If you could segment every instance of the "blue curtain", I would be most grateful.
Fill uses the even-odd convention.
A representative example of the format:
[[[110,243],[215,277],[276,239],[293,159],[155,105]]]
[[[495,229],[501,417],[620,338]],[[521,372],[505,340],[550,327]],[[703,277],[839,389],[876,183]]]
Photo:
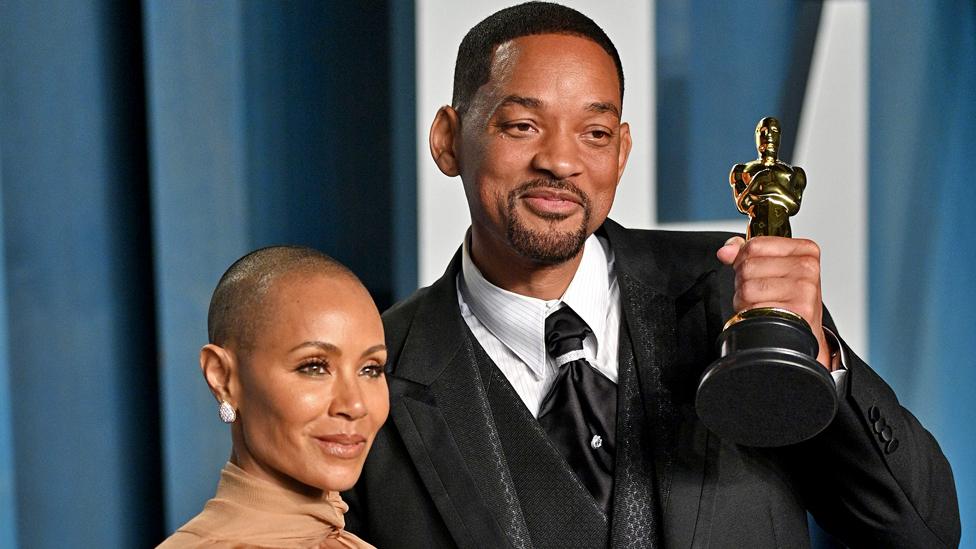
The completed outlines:
[[[359,273],[382,309],[414,289],[416,280],[413,44],[413,7],[394,2],[333,2],[57,1],[5,0],[0,3],[0,353],[0,547],[148,547],[197,512],[213,492],[220,466],[228,458],[229,432],[219,422],[197,366],[197,352],[206,339],[206,311],[213,285],[232,260],[253,248],[283,242],[312,245],[338,258]]]
[[[969,0],[922,2],[902,0],[870,4],[870,193],[870,359],[903,401],[936,436],[953,467],[963,520],[963,547],[976,547],[976,400],[976,283],[976,202],[973,198],[973,179],[976,172],[976,4]]]
[[[738,218],[729,196],[728,177],[732,164],[757,158],[753,137],[756,123],[766,115],[779,118],[783,131],[780,158],[791,161],[821,9],[820,2],[784,2],[780,0],[746,0],[726,3],[707,0],[657,0],[655,4],[655,37],[657,112],[657,219],[665,223]]]
[[[0,7],[0,159],[2,191],[4,297],[7,327],[5,340],[10,396],[0,403],[11,425],[3,449],[13,453],[4,476],[13,480],[2,500],[15,502],[3,516],[0,532],[15,532],[21,546],[134,547],[149,541],[141,531],[159,534],[160,504],[155,330],[145,164],[146,152],[138,10],[132,4],[1,2]]]
[[[5,292],[0,292],[0,547],[14,547],[17,536],[15,485],[15,470],[13,458],[13,408],[5,403],[11,403],[9,339],[9,333],[7,327],[7,301]],[[3,208],[2,151],[0,151],[0,242],[3,242]],[[0,253],[0,288],[6,288],[6,271],[4,257]],[[0,127],[4,119],[0,116]]]

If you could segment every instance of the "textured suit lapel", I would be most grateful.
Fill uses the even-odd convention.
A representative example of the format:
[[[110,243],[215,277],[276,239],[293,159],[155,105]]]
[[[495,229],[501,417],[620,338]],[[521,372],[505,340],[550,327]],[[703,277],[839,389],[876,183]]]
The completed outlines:
[[[621,326],[618,366],[617,447],[614,481],[614,496],[611,544],[612,548],[652,548],[661,546],[661,516],[656,487],[657,482],[654,476],[654,460],[641,391],[638,381],[632,343],[625,322]]]
[[[680,371],[685,367],[678,364],[678,316],[704,299],[709,299],[707,293],[697,297],[698,288],[706,286],[702,280],[688,288],[673,288],[668,285],[672,281],[657,263],[655,251],[646,236],[644,244],[636,243],[631,232],[608,220],[603,229],[610,241],[614,254],[624,320],[633,349],[636,375],[644,408],[647,429],[651,435],[650,445],[659,507],[663,524],[663,536],[671,546],[690,546],[699,518],[707,453],[706,444],[708,434],[697,421],[686,385],[693,386],[696,373]],[[621,371],[621,388],[627,384],[626,374]]]
[[[617,278],[621,288],[622,307],[633,348],[638,383],[643,400],[645,417],[652,436],[651,450],[654,458],[654,467],[660,504],[666,509],[669,498],[672,460],[677,440],[678,417],[671,385],[672,363],[675,351],[674,316],[674,301],[667,296],[653,292],[638,280],[623,271]]]
[[[633,347],[638,382],[643,398],[645,413],[652,436],[652,449],[660,501],[666,509],[668,501],[672,460],[677,440],[678,417],[674,395],[675,329],[675,298],[662,291],[664,283],[659,271],[655,269],[650,250],[635,250],[624,229],[609,221],[604,226],[614,251],[615,269],[620,290],[622,312]]]
[[[433,286],[419,307],[403,348],[397,360],[396,376],[414,387],[394,403],[393,419],[430,495],[459,545],[527,547],[528,534],[490,410],[471,344],[465,334],[467,329],[458,309],[456,287],[459,256],[455,257],[445,275]],[[484,525],[484,516],[491,516],[496,520]]]

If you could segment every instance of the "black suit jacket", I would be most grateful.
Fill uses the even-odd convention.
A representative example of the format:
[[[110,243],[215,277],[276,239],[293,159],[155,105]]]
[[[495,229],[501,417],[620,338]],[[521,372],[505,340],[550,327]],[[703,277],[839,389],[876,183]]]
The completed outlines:
[[[728,234],[627,230],[608,220],[601,229],[613,249],[624,323],[633,343],[636,371],[653,448],[647,459],[654,462],[659,541],[669,547],[808,547],[806,511],[811,511],[823,527],[851,547],[946,547],[959,545],[960,525],[952,472],[936,441],[898,401],[890,388],[849,349],[847,383],[835,421],[823,432],[805,443],[774,450],[750,449],[721,441],[704,427],[694,414],[694,394],[701,371],[717,356],[713,343],[725,319],[731,315],[732,272],[714,257]],[[358,485],[349,493],[348,529],[380,547],[545,547],[548,540],[528,538],[506,460],[499,452],[497,431],[474,365],[475,355],[457,304],[456,278],[461,266],[457,255],[442,278],[386,312],[383,316],[389,350],[390,419],[376,438]],[[879,430],[890,434],[896,444],[882,440]]]

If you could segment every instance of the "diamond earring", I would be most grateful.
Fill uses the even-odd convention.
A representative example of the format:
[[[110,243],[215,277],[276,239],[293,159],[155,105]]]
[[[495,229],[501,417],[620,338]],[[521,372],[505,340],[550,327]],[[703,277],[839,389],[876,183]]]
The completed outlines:
[[[222,422],[229,424],[232,423],[236,420],[237,414],[235,409],[229,402],[225,401],[221,401],[218,410],[219,416]]]

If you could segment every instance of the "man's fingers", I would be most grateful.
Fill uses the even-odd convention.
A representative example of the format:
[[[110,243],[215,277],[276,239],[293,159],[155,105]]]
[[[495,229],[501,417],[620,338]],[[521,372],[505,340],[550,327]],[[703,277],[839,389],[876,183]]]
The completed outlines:
[[[742,246],[735,260],[734,268],[738,269],[741,263],[752,258],[763,257],[812,257],[819,262],[820,256],[820,247],[813,241],[808,239],[777,237],[756,237],[751,239]]]
[[[817,316],[820,300],[820,294],[819,285],[812,281],[781,279],[766,279],[748,280],[737,285],[733,305],[736,310],[743,310],[761,307],[776,307],[788,309],[810,320]]]
[[[816,257],[808,255],[787,257],[770,257],[752,256],[744,259],[735,266],[737,278],[742,279],[779,278],[785,277],[815,281],[820,279],[820,262]]]
[[[818,245],[811,240],[776,237],[757,237],[745,242],[731,243],[720,250],[720,260],[724,253],[728,253],[727,258],[735,252],[732,266],[735,271],[735,292],[732,306],[738,311],[762,307],[775,307],[790,310],[805,318],[814,330],[819,329],[822,319],[820,264],[820,250]],[[727,248],[733,248],[727,252],[722,252]]]
[[[723,246],[716,253],[717,258],[724,264],[729,265],[733,264],[740,250],[745,243],[745,240],[741,237],[736,236],[727,240]]]

